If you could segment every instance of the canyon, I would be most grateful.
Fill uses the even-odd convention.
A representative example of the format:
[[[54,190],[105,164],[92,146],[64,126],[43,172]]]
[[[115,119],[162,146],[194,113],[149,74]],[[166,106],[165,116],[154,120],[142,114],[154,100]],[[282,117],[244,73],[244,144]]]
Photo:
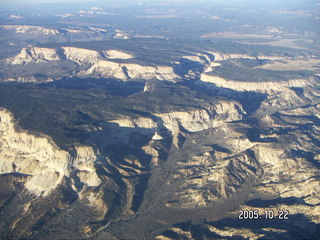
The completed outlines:
[[[245,239],[317,239],[320,234],[320,141],[320,70],[318,5],[311,1],[304,2],[303,6],[295,3],[249,3],[245,1],[239,6],[232,2],[210,3],[198,2],[174,3],[106,1],[96,3],[22,3],[16,8],[13,3],[0,3],[0,190],[0,239]]]

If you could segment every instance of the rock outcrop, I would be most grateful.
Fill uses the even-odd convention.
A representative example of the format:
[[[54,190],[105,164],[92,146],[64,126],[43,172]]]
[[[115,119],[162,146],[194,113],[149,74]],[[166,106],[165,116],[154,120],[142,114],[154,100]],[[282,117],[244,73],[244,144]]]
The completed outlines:
[[[219,52],[207,51],[211,54],[214,55],[214,61],[223,61],[233,59],[244,59],[263,60],[270,60],[274,61],[275,60],[279,60],[292,59],[292,57],[282,56],[272,55],[266,56],[268,55],[254,55],[254,56],[246,54],[234,53],[223,53]]]
[[[18,173],[28,175],[28,179],[25,186],[30,192],[39,195],[47,195],[60,184],[65,176],[68,176],[69,154],[65,151],[61,150],[51,141],[44,137],[38,137],[23,131],[17,131],[11,113],[3,109],[0,112],[0,127],[1,140],[0,161],[0,170],[1,174],[10,173]]]
[[[287,81],[283,81],[285,80],[274,82],[276,81],[250,82],[238,81],[232,80],[228,80],[221,77],[210,75],[206,73],[203,73],[200,80],[204,82],[212,83],[217,87],[229,89],[241,92],[247,91],[258,92],[268,92],[272,91],[276,92],[280,92],[286,89],[294,87],[305,87],[314,83],[314,78],[296,79],[292,79]]]
[[[75,170],[76,174],[79,179],[81,183],[85,184],[88,187],[95,187],[101,184],[101,181],[96,172],[95,166],[96,160],[97,162],[97,157],[92,147],[84,146],[78,146],[76,147],[75,147],[77,155],[75,159],[73,160],[73,164],[72,166]]]
[[[169,130],[173,138],[173,142],[176,147],[180,146],[179,145],[179,135],[182,129],[191,132],[198,132],[219,126],[227,122],[237,121],[241,120],[245,112],[242,108],[242,106],[236,102],[230,101],[222,101],[215,104],[214,106],[198,110],[184,111],[180,112],[158,113],[153,114],[153,118],[149,118],[141,117],[143,118],[133,119],[129,118],[121,119],[110,121],[117,124],[122,127],[130,128],[151,129],[158,129],[164,127]]]
[[[18,82],[22,83],[29,82],[39,83],[39,82],[43,83],[46,82],[50,82],[54,81],[54,79],[44,76],[39,77],[31,76],[23,76],[25,77],[19,76],[21,77],[10,77],[2,79],[5,82]]]
[[[61,60],[57,53],[55,49],[45,48],[33,47],[29,47],[31,48],[23,48],[20,53],[13,58],[7,60],[8,63],[13,65],[17,65],[22,64],[22,65],[30,63],[38,63],[50,61],[57,61]]]
[[[236,235],[252,239],[285,237],[289,234],[285,226],[267,224],[265,217],[265,211],[272,211],[275,217],[279,218],[279,210],[288,211],[287,227],[295,229],[295,224],[298,218],[300,226],[305,225],[301,229],[302,235],[311,236],[317,236],[317,230],[308,228],[307,226],[320,224],[320,219],[318,215],[320,199],[319,182],[319,148],[314,140],[319,133],[319,107],[317,103],[311,106],[299,107],[281,111],[277,114],[263,117],[259,122],[264,131],[270,132],[258,141],[250,141],[239,131],[235,131],[234,124],[218,128],[213,135],[218,137],[212,140],[215,144],[209,147],[204,145],[202,152],[185,161],[179,161],[179,167],[173,174],[169,184],[179,183],[175,198],[166,204],[170,209],[182,207],[189,208],[210,206],[210,202],[218,203],[222,199],[226,200],[216,209],[208,207],[206,218],[210,216],[212,210],[215,218],[218,212],[230,203],[228,199],[235,193],[233,201],[240,201],[241,191],[241,185],[250,179],[250,194],[256,193],[258,197],[239,205],[238,210],[226,210],[230,215],[221,220],[215,221],[207,221],[203,224],[197,225],[182,223],[170,227],[163,233],[156,237],[156,239],[166,239],[187,238],[193,234],[192,228],[202,227],[204,236],[234,237]],[[240,228],[235,224],[239,222],[239,210],[253,210],[257,210],[265,227],[261,231],[261,228],[252,228],[251,223],[245,224]],[[238,149],[231,147],[237,138],[242,140],[236,144]],[[282,134],[278,133],[285,127],[292,129]],[[308,126],[307,130],[303,130],[302,126]],[[200,207],[195,211],[200,211]],[[228,207],[233,208],[232,204]]]
[[[101,60],[93,64],[91,68],[85,71],[79,73],[79,76],[92,76],[107,77],[111,77],[126,81],[132,79],[146,79],[144,80],[153,79],[162,80],[173,81],[179,77],[175,74],[173,68],[169,66],[143,66],[138,64],[128,63],[118,63],[110,61],[105,60]]]
[[[40,26],[22,25],[1,25],[0,27],[5,30],[9,30],[14,31],[17,33],[30,34],[39,34],[50,35],[55,35],[59,34],[59,31],[55,29],[40,27]]]
[[[29,192],[39,196],[46,196],[60,185],[65,177],[70,178],[75,173],[78,179],[73,180],[73,188],[78,191],[77,186],[83,184],[89,187],[98,186],[101,182],[94,167],[97,159],[96,155],[92,148],[87,146],[79,146],[75,148],[77,156],[73,159],[68,152],[58,148],[51,139],[45,136],[37,136],[24,131],[17,130],[15,124],[13,117],[6,109],[0,109],[0,174],[16,173],[26,175],[27,179],[25,187]]]
[[[67,59],[77,63],[80,65],[83,64],[93,64],[99,60],[100,58],[101,60],[100,54],[96,51],[87,49],[72,47],[62,47],[62,48]]]
[[[171,81],[174,81],[180,77],[175,74],[173,67],[169,66],[158,66],[142,65],[134,63],[121,63],[112,61],[107,59],[125,59],[125,60],[133,58],[131,54],[115,50],[107,50],[100,54],[98,51],[73,47],[62,47],[63,52],[63,56],[60,57],[55,49],[45,48],[30,47],[28,48],[23,48],[19,54],[14,57],[7,59],[6,63],[13,65],[23,65],[33,63],[33,64],[44,63],[51,61],[60,61],[61,63],[66,60],[61,60],[61,58],[74,62],[79,66],[79,69],[74,71],[73,75],[80,77],[112,78],[120,79],[125,81],[133,79],[141,79],[145,80],[152,79]],[[22,77],[9,78],[5,81],[14,81],[18,78],[18,81],[34,81],[34,80],[25,76],[20,76]],[[44,81],[39,77],[39,83]]]
[[[103,52],[107,58],[112,59],[130,59],[135,57],[132,54],[125,52],[117,50],[107,50],[103,51]]]

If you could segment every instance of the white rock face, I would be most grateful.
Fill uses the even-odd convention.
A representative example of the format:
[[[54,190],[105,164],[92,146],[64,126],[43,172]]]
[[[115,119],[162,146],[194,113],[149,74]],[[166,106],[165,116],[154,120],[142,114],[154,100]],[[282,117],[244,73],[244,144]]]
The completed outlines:
[[[75,76],[81,77],[115,78],[126,81],[133,79],[142,79],[147,80],[152,79],[172,81],[180,77],[174,73],[174,69],[169,66],[147,66],[131,63],[120,63],[109,60],[100,55],[99,51],[73,47],[62,47],[66,59],[79,64],[80,70],[75,72]],[[30,47],[28,48],[23,48],[19,54],[7,60],[7,63],[13,65],[22,65],[30,63],[39,63],[51,61],[57,61],[61,60],[55,49],[45,48]],[[107,50],[103,52],[106,57],[110,59],[129,59],[134,57],[133,55],[117,50]],[[22,81],[35,82],[45,82],[50,80],[44,79],[32,79],[34,76],[20,76],[22,77],[8,78],[4,81],[17,81],[24,82]]]
[[[32,47],[30,48],[23,48],[19,54],[12,58],[7,60],[7,62],[13,65],[21,64],[25,64],[33,62],[34,63],[38,63],[50,61],[59,61],[60,59],[55,49],[45,48]]]
[[[112,77],[117,78],[124,81],[132,79],[152,79],[172,81],[178,77],[174,72],[172,67],[166,66],[159,66],[155,67],[151,66],[144,66],[136,64],[124,63],[118,63],[110,61],[104,60],[100,60],[95,63],[87,72],[83,72],[82,74],[93,75],[91,74],[97,75],[101,77]]]
[[[193,208],[197,206],[206,206],[211,201],[221,198],[226,198],[238,188],[245,180],[247,178],[255,175],[254,168],[258,165],[250,156],[248,153],[243,152],[243,153],[219,159],[214,154],[213,156],[209,153],[205,154],[202,156],[194,156],[192,161],[184,162],[180,162],[179,164],[181,168],[175,174],[175,179],[184,179],[180,190],[176,194],[177,198],[183,203],[181,207],[188,208]]]
[[[191,132],[195,132],[202,131],[209,128],[214,127],[221,124],[225,122],[237,121],[242,119],[242,114],[246,112],[242,108],[242,106],[235,102],[229,101],[221,101],[213,107],[209,109],[205,109],[195,110],[183,112],[174,112],[155,114],[154,115],[161,118],[166,128],[173,132],[179,131],[178,127],[180,125],[187,130]],[[109,121],[117,124],[122,127],[134,128],[136,127],[150,129],[157,127],[157,123],[149,118],[142,117],[135,119],[127,118]]]
[[[75,171],[80,180],[85,186],[90,187],[98,186],[101,182],[97,174],[94,166],[97,158],[92,148],[87,146],[80,146],[76,147],[76,157],[72,160],[68,152],[60,149],[47,137],[40,137],[30,134],[25,131],[16,131],[15,124],[11,113],[4,109],[0,109],[0,174],[11,173],[17,173],[24,174],[29,176],[25,184],[26,189],[30,192],[38,196],[46,196],[60,184],[65,177],[70,177],[70,173]]]
[[[80,48],[72,47],[62,47],[62,48],[64,51],[66,58],[70,60],[79,64],[88,63],[94,63],[100,59],[101,59],[100,55],[97,51]]]
[[[116,33],[114,37],[116,39],[129,39],[129,38],[128,34],[120,30],[116,30]]]
[[[249,178],[256,175],[256,169],[258,164],[248,149],[252,148],[255,144],[245,137],[242,133],[235,131],[232,127],[232,123],[227,123],[214,127],[212,134],[215,144],[221,146],[229,151],[220,150],[210,146],[203,147],[202,151],[196,155],[191,156],[178,162],[179,167],[172,175],[168,184],[170,185],[176,181],[182,182],[175,193],[175,199],[179,200],[178,207],[189,208],[193,208],[199,206],[206,206],[208,203],[217,199],[227,198],[233,193]],[[176,203],[167,203],[167,206],[174,207]]]
[[[222,101],[207,109],[194,110],[190,111],[172,112],[166,113],[154,114],[155,116],[160,118],[165,128],[171,132],[173,138],[173,142],[176,147],[178,147],[179,139],[178,141],[178,136],[180,132],[180,126],[187,130],[191,132],[197,132],[216,127],[221,125],[227,122],[237,121],[242,119],[242,116],[245,112],[240,104],[232,101]],[[133,119],[129,118],[120,119],[109,121],[115,123],[122,127],[134,128],[151,129],[158,129],[158,123],[153,120],[149,118],[142,117],[142,118]]]
[[[77,171],[77,175],[82,183],[84,183],[88,186],[90,187],[94,186],[98,186],[101,182],[96,172],[94,165],[96,161],[96,156],[94,151],[92,147],[82,146],[78,146],[77,148],[76,146],[77,156],[74,160],[73,166]]]
[[[179,124],[188,131],[193,132],[203,131],[204,130],[221,125],[224,122],[236,121],[242,119],[242,114],[244,111],[241,106],[235,102],[230,101],[223,101],[218,103],[213,107],[208,109],[204,109],[187,112],[175,112],[163,114],[155,114],[163,120],[164,124],[167,128],[173,132],[175,132]],[[221,115],[223,119],[219,119]]]
[[[205,73],[214,71],[214,68],[222,65],[220,64],[222,63],[215,62],[211,62],[209,66],[207,66],[204,72],[205,72]]]
[[[121,80],[140,79],[151,79],[166,80],[171,81],[178,77],[174,72],[172,67],[166,66],[144,66],[137,64],[123,63],[119,63],[107,60],[103,60],[99,53],[96,51],[71,47],[64,47],[65,54],[68,59],[77,63],[81,65],[85,64],[89,64],[90,68],[86,70],[79,72],[77,76],[85,76],[108,77],[113,77]],[[115,53],[113,49],[111,54],[119,56],[119,52]],[[122,52],[122,57],[124,57]]]
[[[51,78],[43,77],[39,78],[32,76],[27,76],[23,77],[19,76],[21,77],[11,78],[13,77],[4,78],[3,81],[8,82],[36,82],[34,83],[41,82],[50,82],[55,81]]]
[[[12,116],[8,111],[1,109],[0,112],[0,140],[1,144],[0,153],[0,174],[15,172],[25,174],[30,176],[24,186],[32,193],[39,195],[47,195],[60,184],[64,176],[68,176],[68,170],[69,154],[65,151],[61,150],[46,138],[44,137],[37,137],[24,131],[16,131],[15,128]]]
[[[155,132],[154,137],[153,135],[152,140],[159,141],[157,140],[161,140],[164,138],[160,135],[159,134],[158,132]]]
[[[303,97],[299,96],[296,92],[288,88],[283,88],[281,92],[279,91],[276,93],[270,94],[261,104],[261,108],[267,109],[274,108],[274,109],[278,108],[294,106],[305,104],[307,104],[310,100],[307,96]]]
[[[156,128],[157,126],[157,125],[153,120],[149,118],[142,117],[137,119],[127,118],[119,119],[110,121],[110,122],[115,123],[116,123],[121,127],[134,128],[138,127],[139,128],[144,128],[149,129]]]
[[[107,50],[103,51],[103,52],[107,58],[112,59],[130,59],[135,57],[133,55],[122,51],[116,50]]]
[[[4,29],[5,30],[12,30],[16,32],[17,33],[21,33],[38,34],[51,35],[55,35],[59,34],[59,32],[58,30],[46,28],[38,26],[20,25],[1,25],[0,27]]]
[[[213,54],[215,58],[215,61],[222,61],[230,59],[241,59],[239,58],[248,59],[256,59],[255,57],[243,54],[227,54],[216,52],[212,52],[210,51],[209,53]]]
[[[209,51],[209,53],[214,55],[215,59],[215,61],[224,61],[230,59],[251,59],[268,60],[281,60],[286,59],[289,57],[277,56],[270,56],[262,55],[252,56],[245,54],[228,54],[217,52]]]
[[[229,80],[220,77],[214,76],[204,73],[203,73],[200,80],[204,82],[207,82],[215,84],[216,86],[242,92],[246,91],[263,92],[268,92],[273,91],[280,92],[291,87],[306,87],[304,86],[312,85],[312,82],[311,84],[312,79],[294,79],[286,81],[282,81],[274,82],[276,81],[264,82],[248,82]]]

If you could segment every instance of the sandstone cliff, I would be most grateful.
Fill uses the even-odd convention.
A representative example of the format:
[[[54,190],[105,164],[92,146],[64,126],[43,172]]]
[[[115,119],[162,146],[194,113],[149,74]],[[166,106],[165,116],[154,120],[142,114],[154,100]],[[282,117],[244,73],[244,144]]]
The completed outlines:
[[[45,48],[32,47],[30,48],[23,48],[20,53],[13,58],[7,60],[8,63],[14,65],[31,63],[38,63],[50,61],[59,61],[60,59],[55,49]]]
[[[274,212],[277,218],[279,209],[289,211],[289,218],[290,226],[299,218],[299,224],[319,224],[320,220],[318,215],[320,199],[319,184],[319,148],[314,140],[319,134],[319,105],[315,104],[310,106],[298,107],[280,111],[272,116],[265,116],[259,121],[263,130],[270,133],[261,136],[260,140],[256,141],[249,140],[241,132],[234,129],[235,124],[229,124],[216,130],[213,135],[216,139],[209,138],[215,143],[212,147],[204,146],[202,152],[185,161],[179,161],[179,167],[173,174],[169,184],[179,183],[176,194],[175,201],[171,201],[166,204],[170,209],[178,207],[195,208],[199,206],[209,206],[211,201],[225,197],[225,201],[221,204],[212,217],[214,219],[220,210],[224,208],[233,201],[241,201],[241,185],[248,181],[252,184],[250,192],[258,194],[259,198],[242,204],[234,211],[228,210],[231,215],[220,221],[208,221],[201,226],[208,231],[205,236],[213,236],[229,237],[237,235],[252,239],[269,238],[279,236],[286,236],[287,231],[280,226],[266,224],[264,217],[264,211],[269,210]],[[239,214],[238,210],[248,210],[251,209],[258,210],[263,222],[266,226],[262,232],[260,228],[252,228],[251,223],[240,228],[236,226]],[[192,230],[200,225],[190,223],[171,227],[155,239],[175,239],[167,236],[183,237],[187,238],[193,234]],[[318,230],[301,228],[302,234],[314,234]],[[285,127],[291,130],[282,134],[278,133]],[[208,207],[206,214],[209,219],[211,208]],[[308,127],[307,132],[297,125]],[[237,139],[240,140],[237,144],[233,144]],[[236,193],[233,200],[232,193]],[[217,144],[222,148],[216,148]],[[169,231],[173,235],[167,235]],[[231,146],[238,146],[237,149]],[[193,146],[188,144],[188,148]]]
[[[103,52],[107,58],[112,59],[130,59],[135,57],[132,54],[125,52],[117,50],[107,50],[103,51]]]
[[[62,48],[67,59],[77,63],[80,65],[85,63],[90,64],[92,64],[101,59],[100,54],[96,51],[87,49],[72,47],[62,47]]]
[[[214,55],[214,60],[217,61],[223,61],[231,59],[248,59],[267,60],[279,60],[292,59],[292,57],[285,56],[269,55],[263,55],[259,54],[252,56],[253,55],[234,53],[226,53],[209,51],[207,52]]]
[[[286,89],[293,87],[302,87],[309,86],[313,84],[315,79],[313,78],[297,79],[293,79],[286,81],[280,81],[274,82],[276,81],[252,82],[247,82],[231,80],[224,79],[224,78],[203,73],[201,76],[201,81],[211,83],[218,87],[223,88],[229,89],[242,92],[246,91],[261,92],[279,91],[280,92]]]
[[[240,104],[236,102],[230,101],[221,101],[210,107],[204,109],[181,112],[157,113],[153,114],[153,118],[144,118],[133,119],[129,118],[114,120],[110,122],[116,123],[120,126],[130,128],[153,129],[158,129],[164,127],[170,132],[173,138],[173,143],[177,148],[179,144],[178,138],[182,128],[190,132],[197,132],[222,125],[226,122],[229,122],[241,120],[245,112]],[[159,133],[157,133],[156,138],[160,138]],[[156,121],[153,119],[157,119]]]
[[[1,163],[0,171],[2,174],[7,173],[14,173],[14,172],[28,175],[30,177],[24,186],[31,192],[37,195],[47,195],[60,184],[64,176],[68,175],[69,155],[67,152],[59,149],[50,141],[44,137],[37,137],[24,131],[16,131],[12,115],[7,111],[2,109],[0,112],[1,125],[1,149],[0,153],[1,157],[0,165]]]
[[[6,109],[0,109],[0,137],[1,141],[0,154],[0,174],[11,173],[27,174],[28,178],[25,184],[26,189],[37,196],[46,196],[60,185],[65,177],[70,178],[73,172],[76,173],[81,183],[87,186],[98,186],[101,182],[95,171],[94,165],[97,158],[92,148],[85,146],[76,147],[76,159],[72,158],[69,153],[57,147],[50,138],[43,136],[36,136],[25,131],[17,130],[15,124],[13,117]],[[74,182],[75,186],[80,183]]]
[[[147,80],[152,79],[174,81],[180,77],[174,73],[173,67],[169,66],[157,66],[143,65],[132,63],[121,63],[112,61],[107,59],[130,59],[134,57],[131,54],[116,50],[107,50],[100,54],[98,51],[73,47],[62,47],[63,53],[62,59],[63,58],[75,63],[80,67],[71,74],[80,77],[114,78],[122,80],[141,79]],[[19,54],[5,61],[11,65],[18,65],[44,63],[51,61],[58,61],[62,64],[64,60],[61,59],[56,49],[31,47],[27,48],[23,48]],[[20,81],[37,81],[37,79],[20,76],[21,77],[9,78],[6,81],[16,81],[17,78]],[[40,77],[39,82],[43,81]]]
[[[172,67],[168,66],[143,66],[138,64],[126,63],[118,63],[110,61],[105,60],[101,60],[93,64],[91,68],[85,71],[79,73],[80,76],[92,76],[107,77],[111,77],[123,80],[138,79],[154,79],[161,80],[174,81],[178,76],[174,72]]]

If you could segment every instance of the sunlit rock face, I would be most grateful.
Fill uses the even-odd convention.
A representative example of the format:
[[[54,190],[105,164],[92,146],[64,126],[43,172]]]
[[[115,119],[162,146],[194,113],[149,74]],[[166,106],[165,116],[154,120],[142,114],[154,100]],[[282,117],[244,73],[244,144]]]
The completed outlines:
[[[104,53],[104,54],[107,58],[112,59],[130,59],[135,57],[132,54],[125,52],[117,50],[106,50],[102,52]]]
[[[17,130],[11,113],[4,109],[1,109],[1,149],[0,153],[2,157],[1,166],[1,174],[15,172],[28,175],[29,177],[25,185],[28,190],[34,194],[46,196],[60,184],[64,177],[70,177],[70,173],[75,173],[78,179],[73,183],[76,187],[78,181],[88,187],[95,187],[100,185],[101,181],[96,172],[95,165],[97,161],[97,157],[92,147],[82,146],[75,147],[76,157],[71,157],[68,152],[60,149],[47,137],[43,136],[37,136],[24,131]],[[178,136],[180,133],[180,126],[191,132],[197,132],[221,125],[225,121],[231,121],[240,120],[244,112],[238,104],[234,102],[221,102],[209,109],[186,112],[173,112],[169,113],[155,114],[160,120],[162,125],[170,132],[174,140],[174,145],[179,146]],[[154,134],[152,138],[155,141],[162,141],[163,137],[156,131],[160,122],[155,122],[153,119],[147,118],[132,119],[128,118],[110,121],[117,124],[121,127],[130,128],[154,129],[148,132],[144,130],[143,134]],[[156,153],[146,146],[145,150],[156,156]],[[222,120],[220,114],[224,115]]]
[[[68,13],[69,7],[58,9],[48,17],[48,12],[38,15],[0,12],[0,17],[7,25],[0,25],[0,108],[0,159],[0,239],[296,239],[317,239],[319,234],[320,178],[320,112],[320,88],[319,31],[311,24],[300,29],[304,22],[316,23],[317,19],[315,4],[311,9],[291,11],[292,3],[282,11],[274,9],[268,14],[270,7],[260,10],[249,6],[245,9],[197,3],[193,7],[176,4],[142,2],[133,8],[118,7],[123,4],[115,1],[107,6],[99,6]],[[276,214],[280,210],[288,211],[288,219],[267,221],[262,217],[270,210]],[[239,219],[239,210],[258,210],[261,218],[247,221]],[[252,21],[252,14],[262,13],[263,21]],[[274,28],[272,20],[276,15],[278,26]],[[43,4],[36,12],[47,9]],[[220,16],[211,16],[210,11],[214,11]],[[42,26],[33,26],[38,19]],[[302,23],[296,26],[292,22]]]
[[[87,187],[97,187],[101,182],[96,172],[95,165],[97,157],[92,148],[87,146],[79,146],[75,148],[77,156],[73,159],[67,151],[59,149],[49,137],[43,136],[36,136],[25,131],[17,130],[12,114],[5,109],[1,109],[0,114],[1,147],[0,152],[0,174],[16,173],[26,175],[27,179],[25,186],[29,192],[38,196],[46,196],[60,185],[65,177],[69,178],[74,171],[78,178],[74,185],[77,185],[79,182]]]
[[[75,62],[79,64],[88,63],[93,63],[101,59],[100,54],[96,51],[87,49],[71,47],[63,47],[64,53],[67,59]]]
[[[201,81],[215,84],[218,87],[229,89],[242,92],[246,91],[259,92],[269,92],[273,91],[275,92],[279,92],[283,91],[292,87],[304,87],[310,85],[312,85],[313,79],[294,79],[286,81],[280,81],[276,82],[272,81],[264,82],[246,82],[230,80],[225,79],[220,77],[209,75],[205,73],[201,75]]]
[[[179,135],[181,132],[181,128],[191,132],[198,132],[223,125],[225,122],[229,122],[241,120],[245,112],[240,104],[236,102],[230,101],[223,101],[216,103],[213,107],[206,108],[199,110],[176,112],[162,113],[155,113],[154,117],[158,118],[158,121],[154,121],[153,119],[149,118],[143,118],[133,119],[129,118],[114,120],[110,122],[116,123],[120,126],[130,128],[153,129],[157,129],[161,127],[160,124],[168,130],[172,136],[174,145],[178,148],[179,142]],[[157,133],[154,138],[159,138]]]
[[[238,228],[235,224],[238,220],[239,210],[248,210],[253,209],[258,211],[261,218],[265,218],[265,211],[273,211],[278,218],[278,210],[288,211],[291,217],[300,216],[299,221],[306,223],[319,224],[320,220],[318,215],[320,190],[316,187],[319,183],[319,145],[314,140],[319,133],[319,103],[305,107],[295,107],[280,111],[275,114],[265,116],[259,120],[259,125],[265,134],[260,134],[258,139],[249,139],[241,131],[237,131],[234,124],[227,124],[215,130],[212,134],[216,139],[210,139],[211,146],[206,145],[195,155],[184,161],[179,162],[179,166],[170,179],[167,185],[172,185],[176,182],[182,182],[177,189],[173,200],[167,202],[167,206],[172,209],[183,207],[187,209],[210,206],[210,202],[214,202],[218,199],[226,199],[220,207],[225,207],[232,195],[239,199],[242,193],[242,186],[252,183],[251,190],[261,197],[252,200],[242,203],[237,210],[231,212],[236,218],[227,218],[221,221],[209,221],[201,225],[207,232],[208,237],[215,234],[222,236],[233,236],[238,234],[251,239],[255,239],[286,234],[286,230],[282,230],[277,227],[264,228],[264,232],[249,225]],[[155,239],[175,239],[167,236],[175,235],[182,238],[192,236],[194,228],[201,226],[187,223],[182,223],[170,228]],[[186,142],[189,148],[193,146],[192,142]],[[304,234],[308,234],[311,230],[303,230]],[[301,214],[308,218],[302,220]],[[222,224],[226,224],[230,227],[224,228]],[[288,129],[284,133],[280,132],[285,128]]]
[[[57,54],[57,49],[30,47],[28,48],[23,48],[19,54],[6,60],[7,63],[14,66],[19,65],[45,63],[49,64],[53,61],[59,61],[62,63],[61,57],[77,64],[80,69],[75,71],[74,72],[76,76],[81,77],[110,78],[116,78],[125,81],[129,80],[144,79],[142,80],[154,79],[168,81],[174,81],[180,77],[174,73],[173,67],[169,66],[151,66],[132,63],[125,63],[110,61],[114,59],[123,60],[131,59],[135,56],[125,52],[114,50],[107,50],[100,52],[83,48],[69,47],[61,47],[62,53]],[[21,76],[17,78],[7,78],[6,81],[33,82],[45,82],[41,78]]]
[[[92,147],[84,146],[77,146],[76,149],[77,157],[74,159],[73,164],[73,168],[75,168],[76,174],[81,182],[85,184],[88,187],[94,187],[98,186],[101,182],[98,175],[97,175],[95,167],[94,167],[97,160],[97,157]]]
[[[39,34],[50,35],[56,35],[60,32],[58,30],[54,29],[46,28],[38,26],[20,25],[2,25],[1,28],[3,28],[5,30],[9,30],[14,31],[17,33],[23,33],[39,35]]]
[[[64,176],[68,175],[69,154],[65,151],[59,149],[55,144],[45,137],[38,137],[23,131],[17,131],[15,128],[15,124],[12,115],[7,110],[2,109],[0,113],[1,125],[1,149],[0,153],[1,157],[0,166],[0,170],[1,174],[8,173],[19,173],[28,175],[28,179],[25,186],[30,192],[39,195],[47,195],[61,183]]]
[[[7,60],[8,63],[14,65],[33,63],[38,63],[50,61],[58,61],[61,59],[60,58],[56,52],[56,50],[54,49],[46,48],[32,47],[30,48],[23,48],[19,54],[12,58]]]

